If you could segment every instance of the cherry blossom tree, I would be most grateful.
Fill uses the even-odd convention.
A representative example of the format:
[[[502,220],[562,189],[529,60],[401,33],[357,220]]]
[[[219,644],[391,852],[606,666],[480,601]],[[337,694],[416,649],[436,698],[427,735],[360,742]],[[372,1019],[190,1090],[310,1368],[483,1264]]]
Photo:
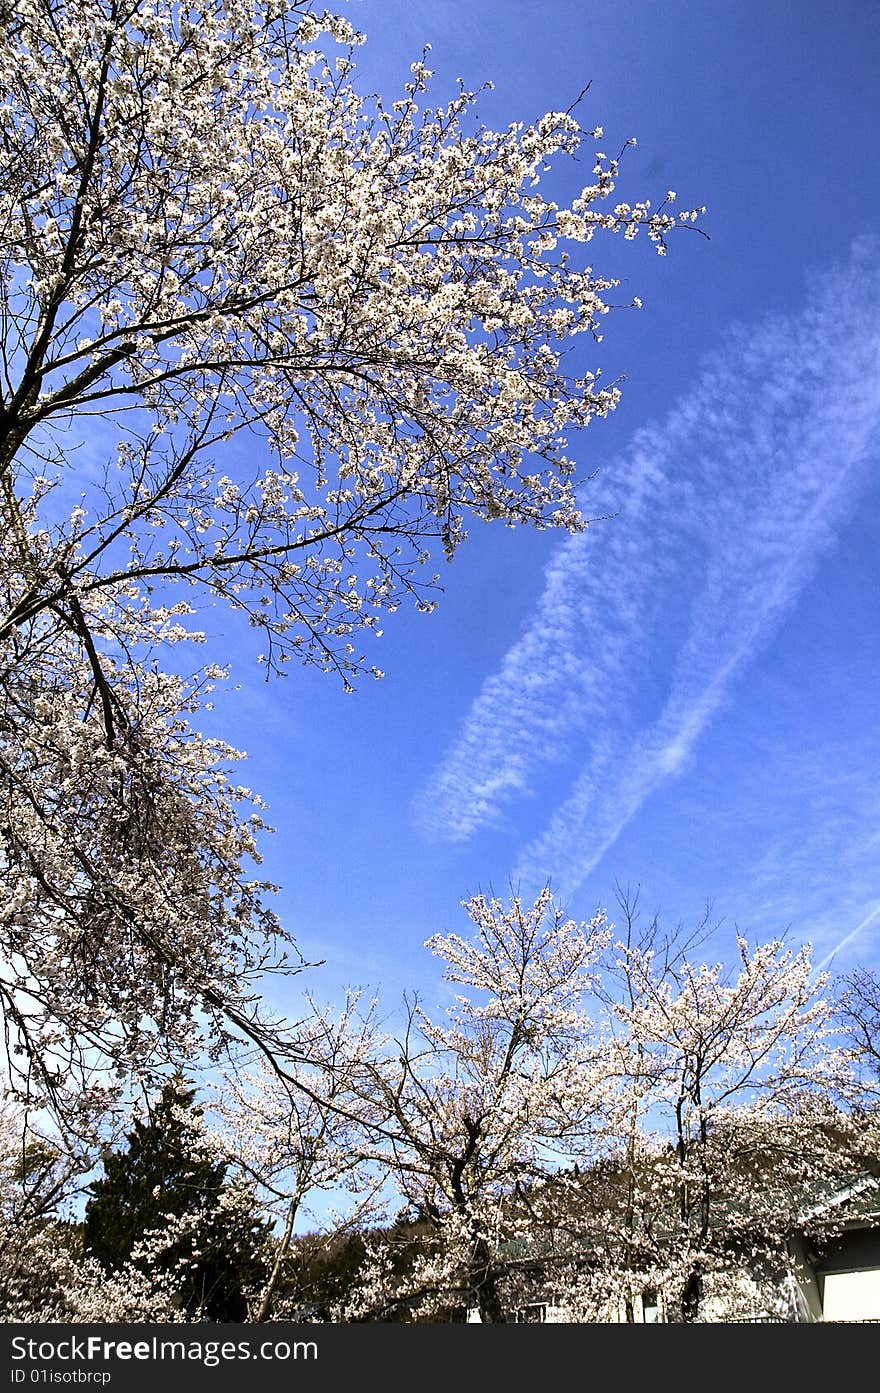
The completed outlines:
[[[646,236],[663,253],[673,227],[695,228],[697,209],[673,216],[672,197],[614,203],[621,161],[595,148],[602,132],[581,127],[580,105],[496,132],[478,121],[479,94],[461,87],[448,102],[431,106],[425,54],[396,102],[358,96],[353,73],[359,37],[345,20],[291,0],[0,0],[0,149],[0,744],[2,1003],[8,1068],[72,1127],[105,1112],[125,1080],[245,1036],[271,1052],[283,1042],[258,1010],[256,981],[284,940],[247,863],[256,858],[259,812],[229,774],[235,751],[199,736],[191,725],[211,672],[190,681],[164,670],[170,649],[216,601],[244,614],[260,635],[269,671],[298,658],[351,678],[373,664],[365,643],[407,595],[429,609],[432,583],[420,579],[435,547],[452,555],[472,518],[580,530],[576,467],[567,436],[615,407],[620,393],[587,364],[569,371],[572,342],[597,343],[616,288],[586,253],[596,235]],[[553,163],[589,152],[590,181],[569,207],[544,192]]]
[[[433,1019],[416,999],[409,1003],[406,1029],[383,1058],[365,1061],[363,1095],[372,1102],[372,1127],[376,1158],[387,1166],[408,1211],[431,1226],[425,1255],[401,1282],[389,1251],[380,1245],[345,1318],[358,1318],[403,1304],[421,1315],[456,1303],[476,1306],[484,1322],[505,1320],[500,1288],[506,1265],[498,1247],[510,1215],[510,1196],[539,1182],[575,1150],[583,1152],[586,1137],[605,1127],[602,1054],[585,1008],[596,961],[608,938],[602,915],[582,924],[566,917],[545,888],[531,906],[515,896],[508,903],[478,895],[464,903],[476,929],[471,940],[453,934],[431,937],[427,946],[445,965],[444,979],[459,990],[442,1018]]]
[[[124,646],[123,620],[92,611],[91,622],[112,644],[99,664],[106,712],[94,697],[96,662],[65,623],[40,615],[9,639],[10,664],[0,676],[0,817],[3,827],[0,879],[2,942],[0,989],[7,1073],[21,1097],[51,1108],[63,1129],[106,1141],[109,1111],[133,1074],[144,1083],[192,1060],[205,1045],[218,1054],[231,1038],[249,1037],[270,1048],[283,1038],[259,1004],[259,982],[265,970],[295,971],[302,965],[265,900],[269,886],[248,874],[247,865],[259,860],[256,838],[263,824],[258,800],[232,779],[237,752],[223,743],[198,736],[188,720],[202,693],[179,678],[146,667]],[[174,622],[152,612],[150,623],[172,638]]]
[[[668,195],[654,212],[647,200],[610,206],[619,161],[596,153],[591,181],[570,208],[560,206],[537,189],[549,161],[578,153],[598,132],[584,132],[573,109],[495,133],[474,120],[477,95],[462,89],[447,105],[422,109],[431,73],[419,60],[400,100],[360,99],[351,76],[357,36],[344,18],[313,14],[302,0],[60,0],[19,0],[0,9],[6,40],[0,73],[4,179],[1,225],[4,351],[0,450],[3,520],[14,540],[16,582],[0,625],[3,637],[53,606],[136,582],[144,593],[162,578],[243,606],[267,637],[271,663],[297,655],[350,672],[360,663],[348,638],[407,591],[427,538],[456,548],[466,515],[580,528],[565,434],[613,408],[619,392],[599,387],[595,371],[568,378],[562,356],[574,335],[598,333],[614,283],[571,256],[598,232],[646,233],[662,252],[675,222]],[[22,500],[48,485],[65,482],[64,499],[37,533],[21,513]],[[232,435],[245,432],[248,445],[221,474],[213,460]],[[75,446],[96,416],[107,425],[78,470]],[[341,46],[334,61],[315,47],[321,35]]]
[[[212,1090],[215,1099],[209,1114],[217,1147],[227,1164],[253,1186],[264,1211],[282,1226],[275,1239],[265,1281],[251,1303],[249,1319],[258,1324],[283,1311],[294,1316],[307,1299],[299,1279],[299,1253],[294,1243],[296,1223],[311,1219],[314,1225],[308,1254],[314,1262],[321,1234],[325,1245],[337,1246],[344,1235],[378,1223],[385,1217],[384,1172],[367,1163],[366,1123],[369,1113],[357,1084],[382,1046],[372,1006],[362,1011],[359,995],[351,993],[337,1014],[307,997],[307,1013],[296,1027],[294,1058],[289,1047],[282,1071],[262,1059],[256,1071],[242,1060],[238,1069],[224,1073]],[[324,1200],[325,1212],[316,1218],[307,1206],[317,1198]]]
[[[611,972],[602,991],[608,1019],[609,1067],[619,1089],[626,1128],[612,1165],[594,1179],[603,1185],[601,1261],[594,1265],[594,1285],[580,1281],[577,1295],[584,1309],[626,1311],[645,1288],[661,1293],[668,1319],[700,1319],[701,1300],[714,1300],[720,1313],[732,1292],[743,1310],[743,1282],[748,1274],[784,1271],[789,1261],[785,1243],[816,1189],[852,1174],[876,1148],[876,1130],[854,1106],[852,1088],[840,1089],[845,1077],[825,977],[814,973],[809,946],[794,952],[779,941],[756,945],[737,935],[735,967],[690,961],[675,949],[675,939],[658,939],[655,923],[647,934],[616,943]],[[781,1287],[759,1283],[752,1294],[757,1305]],[[585,1232],[595,1231],[595,1200],[586,1202]]]
[[[90,1158],[60,1145],[50,1137],[33,1131],[32,1122],[19,1108],[6,1104],[0,1112],[0,1317],[6,1321],[32,1322],[179,1321],[187,1319],[187,1312],[178,1299],[176,1273],[169,1270],[168,1253],[192,1237],[185,1223],[162,1223],[160,1231],[139,1235],[128,1259],[116,1270],[108,1273],[98,1260],[84,1251],[82,1230],[73,1201],[82,1190]]]
[[[864,969],[856,969],[842,979],[837,1000],[837,1020],[844,1034],[848,1057],[864,1088],[876,1096],[880,1089],[880,978],[877,973]]]
[[[0,1315],[6,1321],[175,1320],[180,1317],[171,1300],[172,1292],[164,1282],[131,1267],[109,1279],[98,1262],[85,1256],[74,1204],[91,1166],[91,1157],[69,1137],[64,1141],[37,1127],[34,1119],[8,1098],[0,1106]]]
[[[42,1236],[51,1225],[67,1193],[71,1179],[77,1168],[75,1160],[66,1156],[44,1136],[34,1131],[27,1117],[5,1098],[0,1107],[0,1311],[10,1313],[31,1300],[39,1286],[40,1250],[46,1246]]]

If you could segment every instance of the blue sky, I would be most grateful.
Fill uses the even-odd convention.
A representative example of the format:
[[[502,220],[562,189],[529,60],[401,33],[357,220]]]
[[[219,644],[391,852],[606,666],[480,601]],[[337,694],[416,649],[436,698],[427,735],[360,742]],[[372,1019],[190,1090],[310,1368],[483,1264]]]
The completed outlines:
[[[379,987],[391,1006],[405,987],[431,992],[437,974],[422,945],[430,933],[467,927],[458,901],[479,889],[531,891],[549,879],[576,916],[613,904],[614,881],[640,886],[643,909],[688,924],[712,900],[721,954],[735,925],[752,937],[809,940],[832,967],[880,966],[880,608],[877,603],[880,496],[880,193],[875,154],[880,7],[871,0],[682,3],[678,0],[490,0],[351,0],[346,11],[369,38],[357,61],[363,88],[396,96],[426,41],[441,97],[459,74],[471,86],[491,77],[482,119],[496,125],[566,107],[588,81],[582,123],[603,126],[609,152],[635,134],[618,190],[623,198],[677,191],[680,206],[706,203],[710,242],[681,231],[662,260],[646,245],[597,244],[595,267],[622,275],[645,309],[614,315],[590,364],[626,377],[620,408],[575,441],[588,516],[608,516],[577,540],[479,525],[443,577],[444,592],[435,615],[398,612],[386,625],[377,660],[387,677],[346,697],[330,678],[303,671],[270,685],[243,664],[234,669],[242,688],[217,706],[223,732],[251,754],[246,780],[266,797],[277,833],[266,845],[266,871],[283,886],[278,906],[307,956],[327,959],[308,984],[321,996],[349,983]],[[575,192],[571,170],[547,187],[562,198]]]

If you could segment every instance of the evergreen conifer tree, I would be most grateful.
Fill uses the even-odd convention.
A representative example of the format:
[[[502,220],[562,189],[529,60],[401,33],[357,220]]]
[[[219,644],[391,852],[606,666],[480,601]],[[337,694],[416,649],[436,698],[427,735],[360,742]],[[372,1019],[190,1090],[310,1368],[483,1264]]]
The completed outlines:
[[[147,1120],[137,1120],[127,1136],[128,1149],[107,1154],[103,1159],[104,1177],[92,1183],[84,1218],[85,1247],[109,1271],[118,1271],[128,1263],[169,1273],[178,1287],[180,1305],[189,1315],[213,1321],[241,1321],[247,1318],[247,1290],[258,1285],[263,1277],[262,1253],[269,1225],[254,1214],[252,1202],[227,1179],[225,1163],[212,1155],[201,1132],[194,1091],[177,1082],[166,1085]],[[151,1243],[149,1256],[138,1250],[147,1236],[168,1233],[168,1242]]]

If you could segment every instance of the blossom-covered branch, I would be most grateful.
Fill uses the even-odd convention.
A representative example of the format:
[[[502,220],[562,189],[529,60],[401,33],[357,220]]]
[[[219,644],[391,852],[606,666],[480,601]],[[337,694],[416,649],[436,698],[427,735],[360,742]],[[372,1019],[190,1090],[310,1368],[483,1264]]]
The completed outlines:
[[[568,434],[614,407],[620,394],[589,368],[570,375],[566,355],[576,335],[598,338],[615,282],[588,266],[579,252],[598,233],[647,234],[662,252],[676,219],[664,203],[611,204],[619,162],[595,153],[591,181],[568,208],[541,192],[549,162],[581,153],[594,138],[569,110],[495,132],[476,121],[477,94],[463,89],[444,106],[425,106],[431,72],[419,60],[399,101],[360,98],[351,77],[357,36],[347,21],[283,0],[200,0],[186,8],[161,0],[30,0],[0,7],[6,39],[0,72],[0,119],[5,175],[0,202],[3,349],[0,415],[0,506],[15,543],[17,584],[0,619],[0,637],[73,593],[106,599],[122,581],[176,581],[244,607],[265,634],[272,664],[297,656],[350,674],[362,664],[355,635],[412,589],[432,538],[453,552],[470,516],[579,529]],[[96,416],[107,424],[76,481],[76,508],[34,532],[20,512],[27,491],[77,475],[73,442],[89,437]],[[315,46],[322,34],[339,48],[334,59]],[[90,479],[107,442],[101,487]]]

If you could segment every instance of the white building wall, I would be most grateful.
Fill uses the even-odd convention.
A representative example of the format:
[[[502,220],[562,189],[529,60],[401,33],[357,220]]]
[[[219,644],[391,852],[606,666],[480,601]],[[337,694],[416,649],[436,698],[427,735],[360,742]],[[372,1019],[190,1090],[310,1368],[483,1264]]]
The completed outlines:
[[[828,1321],[880,1321],[880,1270],[866,1270],[825,1274],[824,1281],[823,1320]]]

